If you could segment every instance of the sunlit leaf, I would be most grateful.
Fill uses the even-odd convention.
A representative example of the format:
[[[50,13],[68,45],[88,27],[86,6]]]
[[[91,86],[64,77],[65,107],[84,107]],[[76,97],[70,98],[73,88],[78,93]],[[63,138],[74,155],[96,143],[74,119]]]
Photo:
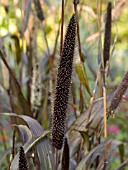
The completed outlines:
[[[83,139],[84,139],[85,144],[86,142],[86,147],[89,148],[89,139],[88,135],[84,132],[80,131],[81,134]]]
[[[81,83],[86,87],[87,91],[91,97],[91,94],[89,86],[88,79],[86,74],[85,65],[84,64],[80,59],[79,55],[77,55],[77,56],[74,63],[75,69],[77,74],[79,78]]]
[[[16,60],[18,64],[19,64],[19,63],[21,60],[21,53],[20,42],[18,37],[19,36],[13,35],[11,37],[14,41],[16,54]]]

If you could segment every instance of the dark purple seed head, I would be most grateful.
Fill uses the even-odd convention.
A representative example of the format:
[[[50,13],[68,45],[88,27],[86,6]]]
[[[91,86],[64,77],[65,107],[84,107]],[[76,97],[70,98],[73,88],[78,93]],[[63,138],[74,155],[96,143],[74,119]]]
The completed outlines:
[[[29,170],[27,162],[24,151],[23,147],[21,145],[19,155],[19,170]]]
[[[104,43],[103,55],[104,57],[104,69],[106,66],[106,64],[110,57],[110,52],[111,38],[111,29],[112,15],[112,6],[111,2],[109,2],[107,8],[107,13],[105,26],[105,30]]]
[[[65,38],[62,51],[62,56],[60,60],[59,68],[58,69],[57,80],[55,97],[53,113],[52,124],[52,142],[54,147],[58,149],[60,149],[62,148],[65,135],[66,117],[68,101],[70,85],[71,83],[72,68],[74,53],[75,46],[76,30],[76,20],[75,15],[72,15],[72,16],[69,23],[65,37]]]
[[[108,109],[108,115],[112,114],[116,109],[118,106],[122,98],[122,97],[126,91],[128,87],[128,71],[127,71],[122,81],[118,87],[117,88],[115,92],[114,96],[111,101],[110,105]]]
[[[40,2],[40,0],[33,0],[35,7],[35,8],[37,15],[38,19],[42,22],[44,20],[44,16],[42,8]]]

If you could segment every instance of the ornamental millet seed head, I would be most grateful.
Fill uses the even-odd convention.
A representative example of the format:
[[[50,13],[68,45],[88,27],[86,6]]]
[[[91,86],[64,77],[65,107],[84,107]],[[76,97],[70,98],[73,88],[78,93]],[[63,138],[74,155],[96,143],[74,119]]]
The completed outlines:
[[[110,57],[110,52],[111,38],[111,30],[112,16],[112,5],[110,1],[107,6],[107,12],[106,16],[107,14],[106,18],[105,29],[104,44],[103,54],[104,58],[104,67],[106,67],[106,64]]]
[[[70,20],[65,37],[63,46],[62,53],[58,70],[56,87],[55,98],[53,111],[52,126],[52,142],[53,146],[57,149],[61,149],[63,145],[63,143],[65,136],[66,116],[68,103],[69,91],[71,83],[72,68],[73,62],[75,45],[76,33],[76,19],[75,14],[73,14]]]
[[[21,145],[19,153],[19,170],[29,170],[28,165],[24,151],[23,147]]]
[[[124,77],[121,82],[117,88],[113,97],[109,106],[108,111],[108,115],[114,114],[113,113],[116,109],[120,103],[122,98],[124,94],[128,88],[128,71],[127,71]]]

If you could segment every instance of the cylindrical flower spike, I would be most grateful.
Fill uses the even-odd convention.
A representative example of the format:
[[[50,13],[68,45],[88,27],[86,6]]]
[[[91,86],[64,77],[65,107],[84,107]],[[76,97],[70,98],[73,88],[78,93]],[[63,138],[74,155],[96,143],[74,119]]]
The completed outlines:
[[[35,8],[37,15],[38,19],[42,22],[44,20],[44,16],[42,8],[40,2],[40,0],[33,0],[35,7]]]
[[[122,98],[122,97],[127,89],[128,87],[128,71],[127,71],[121,83],[120,84],[117,88],[114,95],[113,99],[111,101],[110,105],[108,109],[108,115],[112,114],[116,109],[118,106]]]
[[[58,69],[57,80],[55,97],[53,113],[52,124],[52,141],[53,145],[56,149],[60,149],[62,148],[65,135],[66,118],[67,106],[68,104],[69,90],[71,82],[72,68],[74,53],[75,46],[76,32],[76,22],[75,13],[71,18],[69,23],[65,37],[64,43],[63,45],[62,56],[60,60],[59,68]]]
[[[29,170],[27,161],[25,155],[23,147],[21,145],[19,155],[19,170]]]
[[[104,69],[106,66],[106,64],[110,57],[110,52],[111,38],[111,24],[112,20],[111,22],[112,18],[112,13],[111,15],[112,11],[112,6],[111,2],[109,2],[107,8],[107,13],[105,26],[105,30],[104,43],[103,55],[104,57]]]

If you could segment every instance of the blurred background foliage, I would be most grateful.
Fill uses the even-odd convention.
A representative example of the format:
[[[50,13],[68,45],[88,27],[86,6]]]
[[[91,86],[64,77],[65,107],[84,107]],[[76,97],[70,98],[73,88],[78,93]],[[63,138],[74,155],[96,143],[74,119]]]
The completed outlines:
[[[42,84],[42,95],[41,104],[37,119],[45,129],[50,128],[51,118],[51,108],[52,102],[51,100],[54,89],[54,83],[56,75],[56,70],[58,66],[60,45],[60,32],[61,10],[61,1],[59,0],[54,1],[50,0],[41,0],[45,20],[41,23],[37,17],[33,2],[30,0],[0,0],[0,47],[4,44],[7,55],[6,59],[8,64],[13,71],[21,87],[23,95],[29,104],[31,105],[30,89],[31,85],[33,67],[38,61],[41,68]],[[110,59],[109,75],[107,78],[107,91],[110,92],[114,90],[120,82],[128,68],[128,0],[117,0],[113,1],[113,15],[111,49],[114,43],[115,38],[117,35],[117,39],[114,51]],[[84,63],[91,93],[94,89],[99,63],[99,33],[97,15],[98,13],[96,1],[94,0],[89,1],[85,0],[81,0],[78,6],[80,30],[80,35],[82,50],[84,57]],[[126,102],[120,105],[119,113],[115,117],[108,120],[108,128],[109,136],[120,142],[123,146],[120,155],[116,149],[112,157],[109,169],[112,170],[120,165],[120,158],[123,162],[128,156],[128,110],[128,102]],[[77,117],[88,107],[90,99],[89,95],[74,69],[73,74],[71,93],[69,104],[69,120],[69,126],[73,121],[75,117],[72,116],[75,110]],[[17,103],[15,85],[10,85],[10,76],[6,67],[1,60],[0,63],[0,113],[15,111],[10,104],[10,100]],[[9,149],[12,144],[12,135],[11,124],[8,118],[1,116],[0,123],[1,132],[0,137],[0,157]],[[65,4],[64,27],[64,34],[68,23],[68,22],[73,12],[72,0],[66,0]],[[102,42],[104,39],[104,27],[106,12],[107,0],[103,0],[102,3],[101,23],[102,37]],[[96,94],[96,99],[101,97],[99,88]],[[3,169],[6,168],[6,160],[0,165]],[[10,99],[8,92],[10,88],[11,90],[12,99]],[[124,100],[128,101],[128,94]],[[76,59],[78,54],[76,49]],[[10,157],[7,156],[7,162]],[[19,112],[20,108],[17,108]]]

